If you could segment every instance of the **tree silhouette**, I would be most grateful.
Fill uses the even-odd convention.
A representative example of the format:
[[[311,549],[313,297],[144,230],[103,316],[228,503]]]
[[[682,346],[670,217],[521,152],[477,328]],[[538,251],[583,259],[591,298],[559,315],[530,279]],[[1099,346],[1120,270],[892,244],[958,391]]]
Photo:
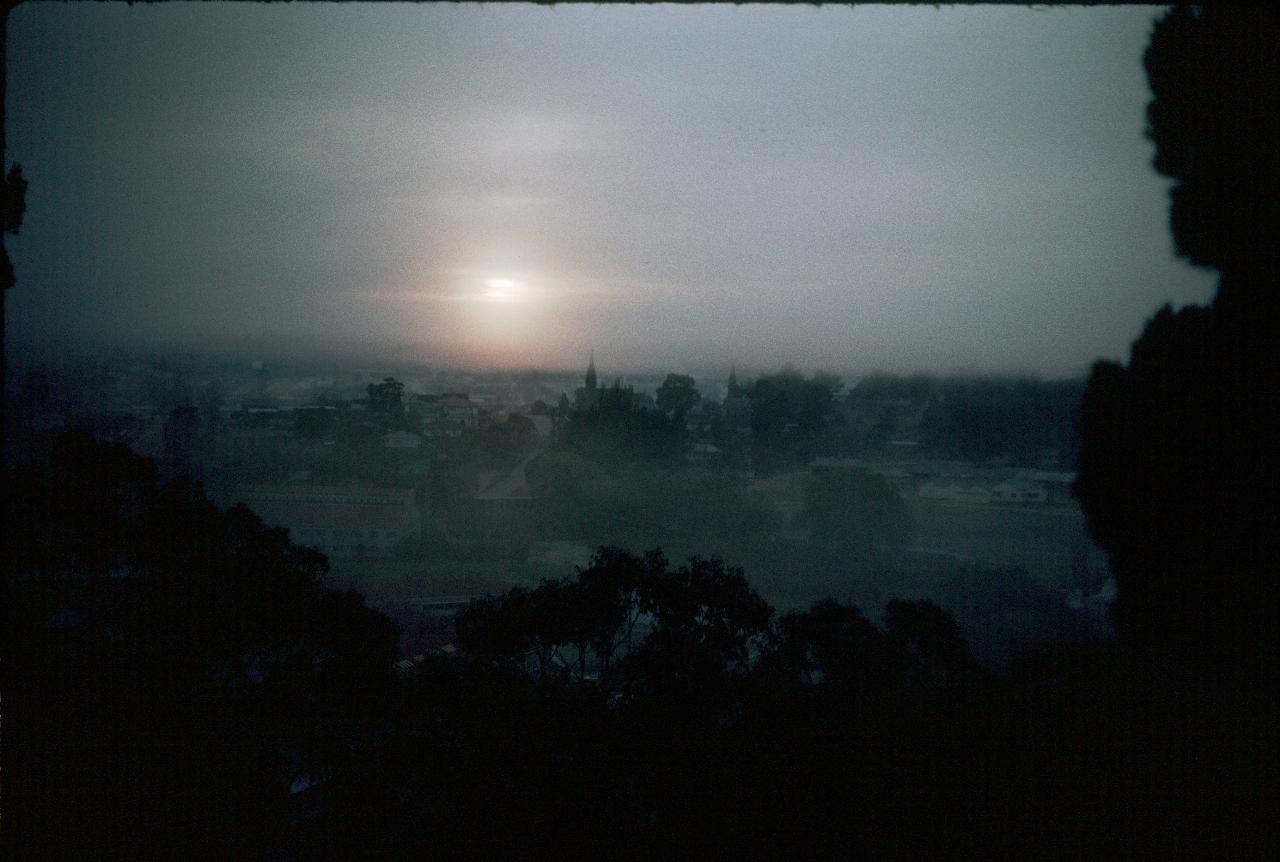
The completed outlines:
[[[894,643],[855,607],[824,599],[803,613],[789,614],[780,621],[781,639],[776,651],[776,664],[787,676],[804,684],[822,684],[843,689],[861,696],[881,695],[899,679],[906,666]]]
[[[1274,240],[1280,194],[1278,163],[1280,159],[1280,135],[1271,119],[1280,111],[1280,94],[1273,85],[1277,69],[1277,11],[1264,6],[1241,8],[1183,5],[1171,10],[1156,26],[1143,60],[1153,96],[1147,111],[1147,135],[1156,144],[1155,169],[1177,181],[1170,194],[1170,224],[1178,252],[1194,264],[1229,272],[1270,267],[1273,277],[1277,250]]]
[[[25,197],[28,184],[23,176],[21,164],[14,164],[10,168],[3,182],[3,233],[17,235],[20,230],[26,207]],[[15,285],[15,278],[11,262],[5,249],[3,253],[2,270],[0,274],[3,284],[3,289],[7,290]]]
[[[807,379],[792,367],[786,367],[776,374],[759,377],[746,393],[751,405],[751,426],[756,447],[753,457],[759,466],[766,472],[788,463],[803,462],[816,455],[818,439],[827,426],[834,412],[834,398],[842,385],[838,377],[819,371]]]
[[[380,383],[367,385],[368,406],[370,411],[380,414],[389,419],[397,418],[403,414],[403,400],[404,384],[391,377],[387,377]]]
[[[1277,587],[1275,569],[1280,536],[1280,461],[1275,454],[1280,418],[1270,395],[1280,390],[1280,365],[1273,356],[1280,330],[1272,300],[1278,283],[1276,209],[1280,202],[1280,148],[1276,140],[1278,14],[1272,9],[1241,9],[1216,6],[1178,6],[1157,22],[1144,61],[1154,98],[1148,109],[1148,133],[1156,146],[1155,169],[1177,180],[1171,194],[1170,221],[1177,251],[1194,264],[1216,268],[1222,273],[1212,306],[1159,311],[1133,346],[1128,367],[1102,362],[1094,368],[1081,412],[1082,453],[1076,490],[1097,540],[1109,551],[1118,587],[1115,620],[1124,641],[1151,653],[1175,656],[1250,679],[1269,679],[1277,666]]]
[[[4,237],[10,234],[18,235],[26,208],[25,198],[28,184],[22,174],[21,164],[13,164],[4,179],[0,200],[2,207],[3,230],[0,234],[0,377],[3,377],[5,359],[4,340],[5,315],[4,310],[8,290],[16,285],[16,277]],[[3,39],[8,11],[7,7],[0,11],[0,43]],[[3,402],[0,402],[0,435],[5,427]],[[3,152],[4,129],[0,128],[0,152]],[[3,100],[0,98],[0,126],[3,126]],[[4,60],[4,49],[0,46],[0,61]],[[0,449],[3,449],[3,437],[0,436]]]
[[[649,581],[665,576],[667,561],[657,549],[641,558],[618,548],[602,547],[595,553],[587,568],[579,571],[576,585],[574,630],[578,633],[580,662],[585,655],[584,647],[589,646],[600,662],[600,678],[603,685],[609,685],[612,664],[620,650],[629,650],[641,612],[641,591]],[[581,670],[585,677],[585,663]]]
[[[674,374],[668,374],[656,393],[657,407],[678,423],[682,424],[685,416],[700,400],[701,396],[696,388],[692,376]]]
[[[80,435],[61,437],[45,461],[28,464],[6,477],[5,544],[9,574],[4,629],[20,649],[5,653],[6,691],[16,708],[6,713],[6,811],[20,858],[163,858],[186,850],[214,858],[261,856],[287,821],[290,782],[319,779],[347,770],[382,719],[398,635],[389,622],[352,593],[328,593],[320,583],[328,564],[319,553],[291,546],[284,531],[268,529],[247,509],[218,510],[189,482],[158,483],[155,463]]]
[[[475,603],[458,619],[458,639],[463,649],[487,666],[521,669],[530,653],[537,656],[540,679],[549,679],[549,659],[563,645],[575,650],[578,682],[588,682],[588,666],[600,669],[594,681],[602,688],[622,687],[638,693],[668,692],[739,675],[748,669],[751,648],[766,635],[773,609],[751,589],[742,571],[716,559],[693,559],[673,572],[658,548],[639,556],[618,548],[600,547],[588,565],[571,579],[545,582],[530,594],[517,586],[499,598]]]
[[[915,668],[917,678],[929,681],[941,680],[954,683],[976,672],[977,664],[970,652],[963,634],[953,618],[935,604],[926,600],[894,600],[887,604],[885,610],[885,623],[888,636],[911,661]]]

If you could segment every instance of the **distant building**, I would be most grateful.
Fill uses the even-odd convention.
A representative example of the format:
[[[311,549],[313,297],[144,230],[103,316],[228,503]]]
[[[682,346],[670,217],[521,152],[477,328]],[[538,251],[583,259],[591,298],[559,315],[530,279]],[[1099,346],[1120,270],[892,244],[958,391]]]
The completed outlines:
[[[584,385],[575,390],[573,410],[579,413],[590,413],[598,411],[613,412],[643,411],[656,409],[656,404],[652,396],[636,391],[633,386],[625,385],[622,378],[617,378],[612,386],[599,386],[593,353],[592,352],[584,379]]]
[[[980,484],[969,482],[955,482],[929,481],[922,484],[917,491],[917,496],[923,499],[975,504],[985,504],[993,501],[993,496],[991,490]]]
[[[277,401],[270,393],[270,376],[263,360],[255,360],[252,366],[254,373],[254,384],[253,391],[245,395],[242,400],[242,407],[246,410],[257,408],[273,408],[279,406]]]
[[[416,450],[422,446],[422,437],[415,433],[403,431],[393,431],[382,436],[382,444],[384,448],[400,450]]]
[[[730,430],[750,430],[751,408],[746,389],[738,384],[735,367],[731,367],[727,386],[727,390],[722,407],[724,421]]]
[[[446,392],[439,395],[421,395],[412,409],[421,416],[425,433],[430,437],[459,437],[464,431],[477,430],[480,425],[480,406],[472,401],[467,393],[453,392]]]
[[[421,529],[419,510],[415,504],[413,491],[409,489],[329,486],[254,485],[240,488],[236,496],[269,525],[289,529],[291,541],[315,548],[333,557],[384,556],[389,555],[400,542],[419,537]]]
[[[594,363],[594,352],[590,355],[588,367],[584,379],[584,386],[575,390],[574,406],[577,411],[589,411],[598,409],[600,396],[596,369]]]
[[[1012,479],[994,485],[991,489],[991,495],[994,502],[1009,503],[1030,503],[1041,504],[1048,501],[1048,493],[1045,488],[1038,484],[1026,480]]]
[[[824,472],[838,470],[863,471],[869,471],[872,466],[869,462],[861,459],[830,457],[818,457],[809,463],[810,470],[814,472]]]
[[[910,494],[914,489],[914,478],[912,473],[901,467],[890,464],[876,464],[860,459],[833,457],[819,457],[809,463],[810,470],[815,473],[823,473],[843,471],[865,473],[879,478],[893,485],[899,492]]]

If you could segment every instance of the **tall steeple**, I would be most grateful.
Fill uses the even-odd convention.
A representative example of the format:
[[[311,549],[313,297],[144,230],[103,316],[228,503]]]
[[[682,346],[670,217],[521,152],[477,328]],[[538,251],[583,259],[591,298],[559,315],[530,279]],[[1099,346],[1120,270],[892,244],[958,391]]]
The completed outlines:
[[[596,390],[597,385],[597,375],[594,363],[594,351],[591,351],[588,367],[585,378],[585,386],[588,391]]]
[[[728,380],[728,395],[736,395],[738,386],[736,376],[736,369],[735,365],[731,364],[731,368]]]

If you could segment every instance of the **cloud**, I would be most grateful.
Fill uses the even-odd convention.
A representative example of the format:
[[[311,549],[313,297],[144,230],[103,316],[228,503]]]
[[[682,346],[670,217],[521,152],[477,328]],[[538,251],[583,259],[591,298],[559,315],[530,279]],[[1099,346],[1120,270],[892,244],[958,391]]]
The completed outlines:
[[[14,331],[79,335],[107,325],[137,333],[257,331],[264,325],[368,342],[406,340],[463,351],[469,338],[487,337],[485,357],[507,348],[549,354],[588,341],[634,359],[652,352],[771,365],[844,357],[848,363],[986,363],[1004,353],[1055,368],[1123,352],[1150,311],[1164,301],[1203,301],[1213,280],[1174,262],[1168,248],[1166,185],[1150,171],[1151,146],[1140,135],[1147,93],[1139,59],[1155,9],[1063,9],[1048,17],[1019,9],[624,7],[440,4],[335,8],[22,4],[9,20],[9,149],[30,175],[28,223],[12,247],[21,283],[9,306]],[[523,302],[484,302],[487,278],[520,282]],[[1065,331],[1052,341],[1035,334],[1053,325]]]
[[[459,296],[443,293],[433,293],[425,291],[415,291],[376,290],[372,291],[349,291],[348,295],[360,301],[369,300],[390,303],[430,303],[451,302],[459,300]]]

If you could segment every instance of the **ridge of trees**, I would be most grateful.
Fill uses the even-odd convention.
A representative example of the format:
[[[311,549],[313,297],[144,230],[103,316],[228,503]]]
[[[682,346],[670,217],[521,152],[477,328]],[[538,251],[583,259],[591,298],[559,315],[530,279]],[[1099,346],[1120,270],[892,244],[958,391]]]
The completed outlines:
[[[1270,822],[1255,789],[1267,776],[1254,712],[1167,699],[1160,678],[1132,674],[1095,646],[1024,659],[1007,678],[978,668],[952,618],[927,601],[889,601],[879,624],[854,607],[829,600],[780,617],[754,592],[742,571],[713,558],[671,565],[662,553],[603,548],[573,577],[475,604],[459,621],[459,653],[424,655],[412,672],[394,677],[395,627],[353,595],[323,588],[324,560],[239,508],[220,512],[190,482],[159,482],[156,465],[125,450],[69,434],[37,461],[8,475],[4,541],[12,573],[5,608],[6,650],[6,847],[14,858],[124,857],[393,859],[426,854],[476,858],[692,855],[905,857],[950,852],[1023,855],[1053,845],[1089,854],[1250,846]],[[1088,813],[1092,820],[1043,821],[1045,806]],[[1221,807],[1206,815],[1198,788],[1211,780]],[[1201,753],[1190,763],[1169,760],[1170,745]],[[1117,767],[1131,779],[1114,790],[1107,781]],[[1043,759],[1064,744],[1069,757]]]

